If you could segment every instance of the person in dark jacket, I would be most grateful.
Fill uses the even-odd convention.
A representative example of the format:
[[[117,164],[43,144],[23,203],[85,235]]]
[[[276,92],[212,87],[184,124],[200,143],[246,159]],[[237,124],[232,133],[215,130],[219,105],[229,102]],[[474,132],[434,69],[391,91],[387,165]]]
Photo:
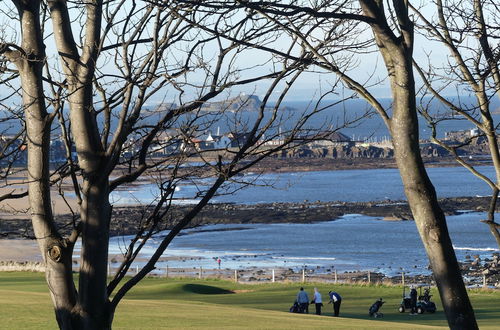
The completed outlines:
[[[411,314],[414,315],[416,314],[417,294],[418,296],[418,294],[416,289],[412,285],[410,292],[410,296]]]
[[[333,291],[329,291],[329,295],[330,299],[329,303],[333,303],[334,316],[337,317],[339,316],[340,306],[341,306],[342,298],[338,293]]]

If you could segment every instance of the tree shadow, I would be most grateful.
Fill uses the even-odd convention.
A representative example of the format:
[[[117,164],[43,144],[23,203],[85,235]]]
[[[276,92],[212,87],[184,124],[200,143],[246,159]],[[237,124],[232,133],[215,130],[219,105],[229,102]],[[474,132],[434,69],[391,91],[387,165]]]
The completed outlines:
[[[232,291],[213,286],[197,284],[186,284],[182,286],[182,290],[185,291],[198,294],[233,294],[234,292]]]

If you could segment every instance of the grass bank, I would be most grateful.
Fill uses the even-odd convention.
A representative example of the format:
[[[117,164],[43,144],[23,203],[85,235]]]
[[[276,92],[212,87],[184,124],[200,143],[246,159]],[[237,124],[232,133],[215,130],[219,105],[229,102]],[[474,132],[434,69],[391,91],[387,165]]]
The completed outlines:
[[[340,318],[333,318],[331,305],[325,304],[324,316],[294,314],[287,312],[295,297],[298,287],[297,283],[239,284],[226,281],[213,280],[148,278],[131,292],[119,307],[115,316],[114,329],[160,329],[164,328],[187,329],[299,329],[303,328],[380,329],[408,329],[447,328],[439,299],[435,299],[438,305],[438,311],[434,314],[411,316],[407,313],[401,314],[397,311],[402,292],[400,287],[340,285],[334,286],[330,284],[305,284],[305,289],[310,293],[316,285],[325,299],[329,290],[334,289],[343,296]],[[0,329],[57,329],[54,319],[50,300],[42,274],[22,272],[0,274]],[[478,290],[469,292],[481,329],[496,328],[500,320],[500,292]],[[386,303],[381,310],[384,314],[383,319],[370,319],[367,312],[370,305],[379,297],[383,297]]]

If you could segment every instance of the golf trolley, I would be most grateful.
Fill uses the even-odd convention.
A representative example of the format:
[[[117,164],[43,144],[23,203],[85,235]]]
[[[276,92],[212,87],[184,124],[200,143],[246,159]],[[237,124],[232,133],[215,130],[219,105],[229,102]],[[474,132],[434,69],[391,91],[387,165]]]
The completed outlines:
[[[384,302],[382,298],[380,298],[374,303],[373,303],[369,309],[369,315],[370,317],[379,318],[383,317],[383,313],[379,312],[380,309],[385,302]]]

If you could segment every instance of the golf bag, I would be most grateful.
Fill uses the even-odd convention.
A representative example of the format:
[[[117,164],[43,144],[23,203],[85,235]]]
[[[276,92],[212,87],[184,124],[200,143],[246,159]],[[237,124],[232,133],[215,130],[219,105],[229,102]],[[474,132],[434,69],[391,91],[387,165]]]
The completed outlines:
[[[290,306],[290,312],[293,313],[299,313],[301,312],[300,307],[300,305],[296,300],[292,306],[291,308]]]

